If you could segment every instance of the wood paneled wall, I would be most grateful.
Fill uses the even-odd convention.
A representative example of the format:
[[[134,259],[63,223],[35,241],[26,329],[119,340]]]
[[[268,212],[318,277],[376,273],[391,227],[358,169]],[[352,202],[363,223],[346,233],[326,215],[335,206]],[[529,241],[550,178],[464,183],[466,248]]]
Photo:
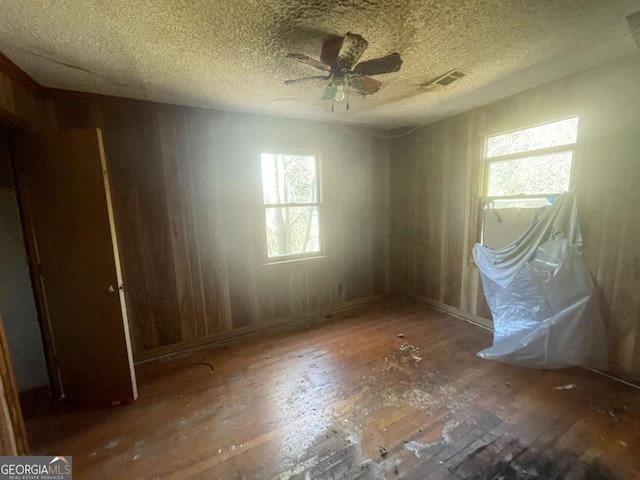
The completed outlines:
[[[488,325],[489,314],[470,252],[476,238],[482,138],[487,135],[579,113],[580,120],[578,185],[586,259],[597,286],[609,328],[611,370],[640,378],[640,220],[633,207],[639,202],[640,160],[640,62],[636,54],[436,123],[390,142],[376,137],[370,129],[351,135],[334,125],[180,107],[44,89],[15,72],[11,64],[0,66],[0,114],[37,126],[55,128],[98,127],[103,130],[109,162],[136,358],[141,359],[363,302],[386,292],[408,293]],[[320,152],[323,162],[327,257],[303,262],[263,266],[262,215],[258,156],[261,148],[275,147],[306,149]]]
[[[39,96],[41,89],[40,85],[34,81],[0,52],[0,122],[7,123],[13,125],[17,124],[30,127],[37,127],[41,125],[41,119],[42,105]]]
[[[386,141],[373,136],[371,131],[361,130],[349,135],[336,125],[172,106],[74,93],[52,92],[47,114],[57,128],[100,127],[104,134],[135,356],[139,360],[217,339],[347,307],[385,293],[385,237]],[[319,153],[321,159],[326,258],[263,266],[264,252],[262,194],[259,154],[264,148],[301,149]]]
[[[481,321],[489,316],[478,279],[478,272],[470,260],[470,252],[477,235],[478,197],[479,193],[482,139],[487,135],[524,127],[576,114],[580,115],[577,182],[580,213],[585,245],[585,258],[598,289],[609,332],[610,366],[612,371],[640,379],[640,216],[636,209],[640,201],[640,55],[635,54],[554,82],[492,104],[427,126],[409,135],[392,141],[390,147],[391,223],[391,283],[398,291],[407,293]]]

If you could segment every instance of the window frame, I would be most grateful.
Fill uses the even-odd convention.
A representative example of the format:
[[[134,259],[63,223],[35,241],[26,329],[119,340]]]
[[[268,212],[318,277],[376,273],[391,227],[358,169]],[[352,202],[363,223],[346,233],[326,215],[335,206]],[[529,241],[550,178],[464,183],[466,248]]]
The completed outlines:
[[[479,227],[478,243],[483,244],[484,240],[486,205],[490,199],[511,200],[517,200],[536,199],[559,195],[563,192],[493,196],[488,196],[489,182],[489,164],[504,161],[510,161],[539,156],[559,153],[572,152],[568,191],[574,191],[576,184],[576,174],[578,166],[578,157],[580,136],[580,115],[575,113],[550,120],[494,133],[484,135],[481,144],[482,149],[480,157],[481,163],[481,176],[479,214]],[[578,118],[578,125],[575,142],[570,144],[542,148],[487,158],[487,152],[488,142],[490,138],[567,120]],[[540,208],[538,207],[521,207],[525,208]]]
[[[262,235],[262,262],[263,266],[272,265],[285,264],[295,262],[312,260],[326,257],[325,246],[323,200],[321,161],[321,155],[317,150],[313,150],[289,148],[271,148],[262,148],[258,154],[258,158],[260,182],[260,190],[262,210],[262,225],[261,229]],[[262,154],[274,155],[295,156],[309,156],[314,158],[317,195],[317,202],[291,203],[265,203],[264,194],[264,182],[262,168]],[[267,208],[290,208],[292,207],[316,207],[318,214],[318,231],[319,251],[292,254],[269,257],[267,234]]]

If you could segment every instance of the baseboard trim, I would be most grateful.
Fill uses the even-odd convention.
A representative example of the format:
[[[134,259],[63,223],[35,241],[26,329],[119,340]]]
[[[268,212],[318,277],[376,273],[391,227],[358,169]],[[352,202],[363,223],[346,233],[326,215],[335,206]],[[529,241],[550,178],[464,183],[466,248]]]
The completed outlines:
[[[215,344],[266,332],[275,328],[294,325],[316,319],[317,317],[336,314],[390,298],[388,294],[380,294],[350,301],[336,305],[307,312],[302,317],[287,317],[258,324],[252,325],[194,340],[151,350],[136,355],[134,361],[136,365],[175,355],[179,356],[191,350],[208,347]]]
[[[426,304],[438,310],[442,311],[460,319],[463,320],[490,331],[493,331],[493,322],[490,320],[470,313],[420,295],[410,295],[411,298]]]
[[[593,368],[589,367],[582,367],[599,374],[618,382],[630,387],[636,389],[640,390],[640,384],[634,382],[607,372]]]
[[[161,358],[175,355],[179,356],[192,350],[206,348],[216,344],[250,336],[265,333],[276,328],[292,326],[309,321],[318,319],[317,317],[336,314],[355,309],[375,302],[392,299],[393,295],[381,294],[343,303],[337,308],[326,308],[306,313],[304,317],[296,318],[288,317],[250,326],[176,345],[153,350],[140,354],[135,361],[137,365],[157,360]],[[402,294],[407,297],[488,331],[493,331],[493,321],[467,312],[421,295],[409,294]],[[640,389],[640,385],[634,381],[603,371],[587,367],[582,367],[635,389]]]
[[[470,323],[490,331],[493,331],[493,323],[492,321],[461,310],[420,295],[408,295],[409,297],[426,304],[435,309],[442,311],[462,320]],[[623,384],[632,388],[640,390],[640,385],[634,381],[600,370],[588,367],[581,367]]]

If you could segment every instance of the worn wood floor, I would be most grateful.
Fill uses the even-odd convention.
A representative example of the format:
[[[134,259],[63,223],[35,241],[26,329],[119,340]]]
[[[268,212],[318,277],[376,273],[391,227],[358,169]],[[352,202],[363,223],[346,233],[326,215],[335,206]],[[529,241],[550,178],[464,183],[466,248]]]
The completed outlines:
[[[421,305],[392,302],[369,306],[316,323],[301,325],[139,366],[140,399],[133,404],[116,407],[70,402],[38,409],[28,405],[27,425],[34,454],[73,455],[75,479],[205,478],[210,479],[331,478],[480,479],[640,479],[640,392],[585,370],[535,371],[499,364],[477,358],[474,353],[491,343],[491,333]]]

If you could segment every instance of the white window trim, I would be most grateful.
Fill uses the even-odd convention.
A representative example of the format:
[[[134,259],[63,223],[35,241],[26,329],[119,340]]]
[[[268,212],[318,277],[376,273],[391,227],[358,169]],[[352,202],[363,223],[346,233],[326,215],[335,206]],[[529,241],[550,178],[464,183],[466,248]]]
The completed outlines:
[[[579,137],[577,137],[575,143],[509,154],[493,157],[487,157],[487,146],[489,138],[529,129],[574,118],[580,117],[576,114],[532,125],[497,133],[493,133],[484,137],[482,155],[483,169],[482,182],[482,211],[489,199],[511,200],[512,199],[535,199],[558,195],[563,192],[551,192],[526,195],[510,195],[488,196],[489,182],[488,180],[489,170],[488,166],[492,163],[517,160],[532,157],[557,153],[572,152],[571,168],[569,180],[569,191],[573,190],[575,183],[575,174],[576,170],[578,145]]]
[[[317,196],[317,202],[294,203],[280,204],[269,204],[264,202],[264,185],[262,175],[262,168],[260,168],[260,189],[262,201],[262,248],[263,266],[293,264],[299,262],[325,258],[325,236],[322,183],[321,156],[318,151],[287,148],[262,148],[258,155],[258,161],[261,166],[261,156],[264,154],[298,156],[312,156],[315,160],[315,165]],[[266,212],[268,208],[306,207],[317,207],[318,211],[319,239],[320,249],[318,251],[269,257],[268,252],[266,217]]]
[[[542,155],[572,151],[572,157],[569,181],[569,191],[573,191],[576,186],[576,174],[578,167],[579,146],[580,138],[580,120],[575,143],[563,145],[491,157],[487,157],[488,140],[493,137],[529,129],[574,118],[580,119],[580,115],[576,113],[547,121],[489,134],[485,134],[482,142],[481,161],[482,161],[480,179],[481,183],[480,190],[481,194],[477,220],[479,227],[477,241],[484,245],[486,205],[491,200],[515,200],[538,199],[558,196],[563,192],[543,193],[530,195],[488,196],[489,183],[488,179],[489,171],[489,165],[494,162],[514,160]],[[474,263],[471,254],[468,262]],[[521,207],[535,209],[540,207]]]

